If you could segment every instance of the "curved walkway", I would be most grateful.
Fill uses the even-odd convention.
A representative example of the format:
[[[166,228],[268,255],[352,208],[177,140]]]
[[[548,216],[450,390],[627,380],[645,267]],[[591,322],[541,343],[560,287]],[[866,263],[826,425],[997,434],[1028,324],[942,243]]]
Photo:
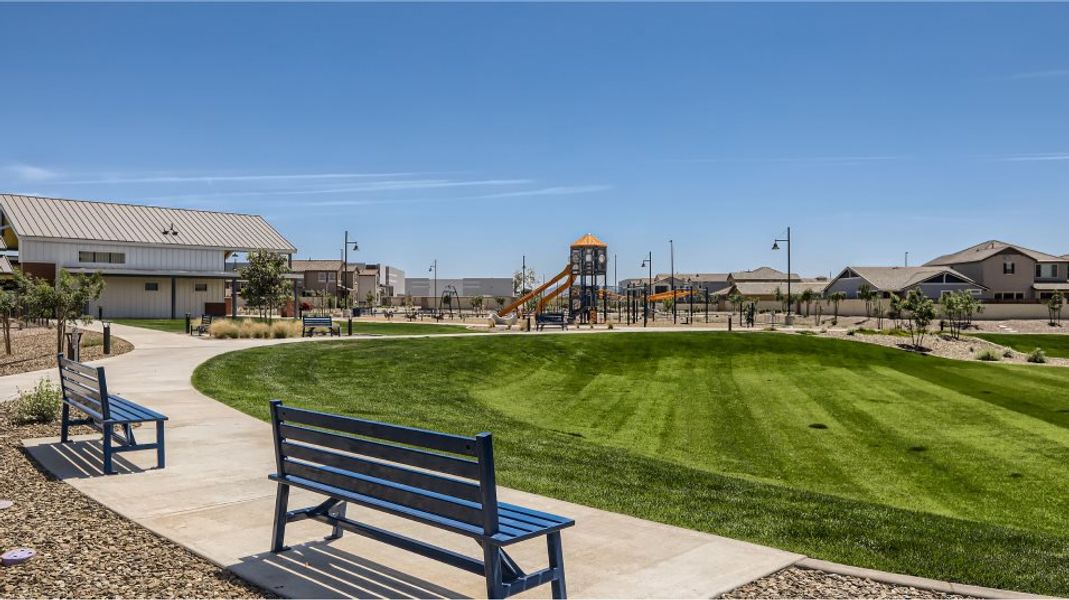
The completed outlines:
[[[480,577],[351,534],[326,544],[327,527],[308,520],[290,525],[287,538],[293,549],[278,555],[268,554],[275,486],[266,476],[275,469],[269,425],[198,393],[189,382],[192,371],[201,362],[228,351],[300,340],[209,340],[113,324],[114,333],[134,343],[134,352],[99,362],[107,366],[109,386],[115,393],[167,414],[167,469],[154,470],[154,452],[124,454],[116,459],[119,476],[100,476],[99,436],[89,436],[72,445],[60,446],[55,438],[24,441],[30,453],[42,466],[103,505],[254,583],[284,597],[480,597],[485,587]],[[499,490],[504,500],[575,518],[577,525],[563,533],[570,593],[577,597],[675,598],[716,596],[804,559],[801,555],[699,532],[678,528],[508,489]],[[479,550],[469,540],[371,511],[360,513],[360,519],[474,555]],[[0,400],[6,400],[54,371],[41,371],[0,378]],[[514,555],[521,564],[536,568],[545,564],[544,544],[537,540],[517,545]],[[292,506],[309,505],[320,501],[295,490]],[[997,596],[969,586],[953,586],[960,593]],[[547,597],[550,591],[546,586],[522,594],[526,597]]]

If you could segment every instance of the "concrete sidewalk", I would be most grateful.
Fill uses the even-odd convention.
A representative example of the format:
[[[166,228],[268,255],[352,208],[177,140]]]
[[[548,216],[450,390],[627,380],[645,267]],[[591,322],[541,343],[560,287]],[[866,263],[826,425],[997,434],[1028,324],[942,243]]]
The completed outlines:
[[[275,470],[269,425],[206,397],[192,388],[189,377],[196,365],[220,353],[288,340],[207,340],[113,324],[113,332],[135,344],[134,352],[103,361],[112,391],[167,415],[167,469],[154,471],[154,452],[122,454],[115,460],[120,475],[102,477],[99,442],[91,436],[68,446],[57,445],[56,438],[25,441],[30,454],[49,471],[109,508],[262,587],[286,597],[478,597],[486,593],[481,577],[351,534],[328,544],[322,541],[330,529],[310,520],[288,526],[287,541],[294,549],[278,555],[268,553],[275,487],[266,476]],[[678,598],[715,596],[794,563],[803,556],[766,547],[664,525],[508,489],[499,490],[503,500],[575,518],[577,525],[563,533],[569,593],[576,597]],[[480,552],[474,541],[373,511],[352,507],[348,516],[475,556]],[[515,545],[513,555],[526,570],[534,570],[547,564],[544,539]],[[0,400],[13,396],[16,387],[27,388],[48,371],[0,378]],[[321,497],[293,490],[291,508],[319,503]],[[524,597],[549,597],[548,585],[525,593]]]

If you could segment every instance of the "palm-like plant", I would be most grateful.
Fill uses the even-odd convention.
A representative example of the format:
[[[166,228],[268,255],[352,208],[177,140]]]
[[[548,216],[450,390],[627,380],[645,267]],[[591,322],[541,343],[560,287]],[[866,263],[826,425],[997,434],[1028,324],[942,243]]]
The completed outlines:
[[[842,291],[838,291],[831,294],[829,298],[833,306],[833,325],[837,325],[839,306],[841,302],[847,299],[847,294]]]

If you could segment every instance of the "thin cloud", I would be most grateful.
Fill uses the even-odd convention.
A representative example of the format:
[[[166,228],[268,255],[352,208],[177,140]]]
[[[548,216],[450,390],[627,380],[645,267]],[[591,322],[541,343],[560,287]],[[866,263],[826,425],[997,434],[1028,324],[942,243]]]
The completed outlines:
[[[302,207],[327,207],[390,204],[407,204],[442,203],[517,197],[582,194],[609,190],[612,186],[604,185],[584,185],[582,186],[559,186],[510,192],[460,197],[436,198],[383,199],[323,201],[302,203]]]
[[[1022,162],[1045,161],[1058,161],[1069,160],[1069,153],[1043,153],[1039,154],[1028,154],[1024,155],[1008,156],[996,158],[993,160],[1004,162]]]
[[[880,155],[849,155],[845,156],[787,157],[720,157],[676,159],[670,162],[700,163],[790,163],[824,165],[840,165],[845,164],[901,160],[902,156]]]
[[[1069,77],[1069,69],[1053,69],[1049,70],[1044,70],[1018,73],[1010,76],[1009,79],[1014,80],[1039,79],[1044,79]]]
[[[422,180],[396,180],[375,182],[363,185],[312,189],[270,190],[257,190],[159,196],[147,199],[153,201],[193,201],[224,198],[284,196],[288,197],[327,194],[380,192],[479,186],[520,185],[533,183],[528,179],[451,180],[441,179]]]
[[[190,176],[176,175],[144,176],[129,177],[125,176],[104,176],[85,179],[65,180],[52,182],[56,184],[77,185],[114,184],[171,183],[211,183],[244,182],[307,181],[370,178],[397,177],[418,175],[418,173],[406,172],[390,172],[388,173],[324,173],[302,174],[264,174],[242,175],[194,175]]]
[[[56,172],[42,167],[25,164],[17,163],[4,166],[3,171],[12,175],[24,181],[33,182],[40,182],[54,179],[60,175]]]

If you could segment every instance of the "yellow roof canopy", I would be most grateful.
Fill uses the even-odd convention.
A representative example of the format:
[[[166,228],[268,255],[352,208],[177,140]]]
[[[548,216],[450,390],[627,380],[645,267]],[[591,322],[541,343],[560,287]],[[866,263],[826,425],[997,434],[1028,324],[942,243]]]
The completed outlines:
[[[572,243],[571,247],[597,247],[606,248],[607,244],[603,242],[596,237],[589,233]]]

